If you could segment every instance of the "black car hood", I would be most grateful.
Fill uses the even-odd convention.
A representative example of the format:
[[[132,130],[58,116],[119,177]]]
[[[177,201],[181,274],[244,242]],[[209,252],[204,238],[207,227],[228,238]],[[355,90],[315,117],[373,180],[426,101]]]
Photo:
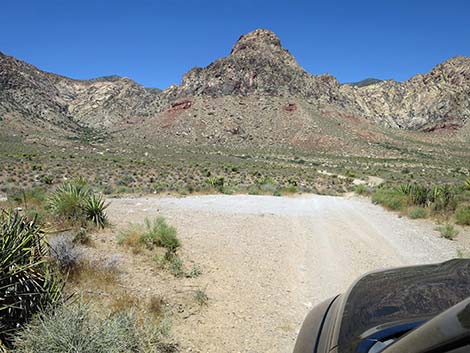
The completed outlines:
[[[342,353],[357,352],[360,341],[373,332],[394,323],[416,322],[429,319],[470,296],[470,260],[464,259],[458,259],[439,264],[407,267],[387,270],[368,274],[358,280],[343,297],[342,306],[338,313],[340,318],[339,329],[337,340],[337,352]]]

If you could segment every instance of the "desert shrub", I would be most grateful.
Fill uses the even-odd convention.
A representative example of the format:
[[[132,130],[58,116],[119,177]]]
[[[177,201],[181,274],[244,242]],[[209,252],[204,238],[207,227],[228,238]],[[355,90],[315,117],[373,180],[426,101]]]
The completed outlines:
[[[52,184],[54,179],[52,179],[54,178],[48,175],[43,175],[40,177],[40,181],[45,184],[47,185],[51,185]]]
[[[297,186],[292,184],[281,188],[280,191],[281,193],[286,194],[293,194],[297,193]]]
[[[175,227],[169,225],[163,217],[157,217],[153,220],[146,218],[144,221],[144,225],[131,225],[126,229],[120,232],[117,239],[118,243],[132,247],[136,247],[143,245],[150,249],[154,248],[155,246],[166,248],[169,252],[174,252],[182,245],[177,237],[177,231]]]
[[[108,206],[101,195],[94,194],[83,179],[78,180],[64,184],[58,187],[49,199],[49,206],[53,215],[62,221],[76,225],[86,226],[86,222],[91,222],[100,227],[104,227],[107,223],[107,218],[105,210]]]
[[[207,178],[206,183],[213,188],[217,190],[221,190],[223,188],[224,184],[224,177],[221,177],[217,176],[215,177],[211,177]]]
[[[454,204],[455,193],[449,185],[434,186],[430,187],[414,183],[415,184],[402,184],[395,189],[402,194],[407,196],[410,204],[424,207],[429,206],[436,211],[441,211],[452,207]]]
[[[78,265],[82,258],[82,253],[77,247],[69,236],[63,235],[58,235],[53,238],[49,241],[50,247],[50,252],[52,258],[62,270],[67,271],[71,270]]]
[[[142,235],[146,231],[142,225],[134,224],[130,224],[126,229],[120,230],[117,236],[117,242],[119,245],[123,245],[131,248],[138,249],[142,243],[140,239]]]
[[[171,251],[175,251],[180,246],[180,242],[177,237],[176,228],[167,224],[166,220],[162,217],[157,217],[153,220],[146,218],[144,222],[145,230],[140,237],[140,241],[150,248],[154,246],[159,246],[164,247]]]
[[[125,186],[125,187],[129,186],[136,181],[135,180],[131,175],[124,175],[126,176],[122,176],[119,180],[118,178],[117,185],[120,186]]]
[[[417,184],[413,184],[411,189],[411,193],[409,194],[411,199],[411,203],[414,205],[424,206],[427,205],[430,198],[430,195],[431,191],[428,187]]]
[[[369,194],[369,190],[367,186],[364,184],[358,184],[360,185],[356,185],[354,189],[354,192],[359,195],[365,195]]]
[[[391,188],[383,187],[375,190],[372,196],[372,203],[380,204],[392,210],[402,210],[407,204],[407,197],[401,192]]]
[[[248,189],[248,191],[247,189],[249,195],[260,195],[261,193],[261,191],[258,185],[251,185]]]
[[[200,289],[200,288],[196,290],[194,294],[194,298],[199,305],[202,306],[207,305],[209,300],[209,298],[206,292],[206,289]]]
[[[165,302],[163,298],[160,296],[153,295],[150,299],[147,307],[149,312],[155,316],[159,317],[163,315],[164,311]]]
[[[163,218],[157,218],[156,221],[157,221],[159,236],[159,245],[163,247],[172,252],[174,252],[182,245],[177,237],[176,228],[167,224]]]
[[[195,278],[199,277],[202,273],[202,271],[199,266],[195,265],[194,264],[190,271],[187,272],[185,276],[188,278]]]
[[[470,179],[467,179],[464,184],[464,188],[467,190],[470,190]]]
[[[106,262],[98,261],[92,261],[82,260],[69,272],[67,278],[70,283],[74,283],[82,288],[86,288],[90,290],[96,289],[114,291],[118,285],[119,273],[117,266],[109,266]]]
[[[459,233],[452,224],[445,224],[445,225],[437,227],[436,230],[438,230],[443,237],[451,240],[455,238],[458,234]]]
[[[91,245],[92,243],[92,239],[86,228],[84,228],[80,227],[78,231],[74,234],[73,238],[73,242],[77,244],[86,245]]]
[[[261,193],[265,194],[269,194],[273,195],[277,190],[278,189],[278,185],[276,181],[271,178],[262,178],[257,180],[256,183]]]
[[[201,275],[202,271],[199,266],[195,265],[188,271],[185,266],[183,260],[175,253],[167,250],[164,255],[156,255],[154,259],[159,268],[168,270],[171,274],[178,278],[184,277],[187,278],[195,278]]]
[[[27,208],[32,205],[41,205],[45,202],[47,198],[46,194],[42,188],[32,188],[25,190],[16,190],[12,192],[8,195],[8,199],[14,202]]]
[[[450,186],[446,185],[441,186],[436,186],[431,189],[429,200],[432,204],[433,210],[438,211],[442,211],[442,210],[455,208],[455,191],[452,190]]]
[[[408,216],[412,219],[426,218],[428,214],[426,209],[422,207],[415,207],[411,209],[410,209],[408,213]]]
[[[185,273],[182,259],[178,256],[175,255],[170,257],[169,263],[169,267],[170,271],[175,277],[179,278],[185,276]]]
[[[24,208],[24,210],[28,220],[35,220],[35,223],[40,224],[44,224],[48,219],[48,215],[45,209],[46,202],[47,198],[45,191],[41,188],[30,188],[32,189],[20,190],[16,189],[11,191],[8,195],[8,201],[12,204],[16,206]]]
[[[84,353],[107,352],[121,353],[134,352],[174,352],[177,350],[168,350],[168,346],[161,342],[168,331],[168,325],[166,321],[159,325],[152,322],[146,322],[140,326],[134,311],[124,311],[102,318],[94,315],[91,307],[84,304],[69,306],[63,306],[53,311],[41,314],[26,327],[15,339],[16,351],[20,353],[26,352],[47,353],[79,352]]]
[[[466,206],[462,206],[458,209],[457,210],[455,214],[456,223],[462,225],[470,225],[470,205],[464,205]]]
[[[0,311],[0,340],[6,344],[10,343],[10,335],[29,320],[36,313],[42,309],[54,304],[60,300],[63,286],[62,280],[58,273],[52,268],[46,260],[48,255],[48,248],[45,242],[43,233],[37,224],[16,213],[0,212],[0,296],[1,300]]]

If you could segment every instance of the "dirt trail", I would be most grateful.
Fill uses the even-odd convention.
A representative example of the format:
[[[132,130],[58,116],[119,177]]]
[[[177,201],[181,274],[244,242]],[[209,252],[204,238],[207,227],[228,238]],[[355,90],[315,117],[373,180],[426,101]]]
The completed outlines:
[[[186,352],[291,352],[300,325],[305,315],[312,306],[327,298],[345,290],[357,277],[368,271],[395,266],[443,261],[456,256],[456,245],[452,242],[438,237],[432,223],[401,218],[363,199],[320,196],[280,197],[239,195],[235,196],[216,195],[181,198],[133,198],[113,199],[109,211],[111,221],[119,227],[130,222],[142,222],[145,216],[164,215],[172,225],[176,225],[183,244],[182,257],[196,262],[203,270],[203,275],[190,281],[191,285],[204,286],[210,299],[209,305],[196,314],[177,318],[172,330]],[[145,277],[135,273],[129,275],[129,282],[142,290],[161,287],[159,280],[145,282]],[[188,280],[180,280],[182,286],[187,285]],[[138,265],[145,272],[145,264]]]

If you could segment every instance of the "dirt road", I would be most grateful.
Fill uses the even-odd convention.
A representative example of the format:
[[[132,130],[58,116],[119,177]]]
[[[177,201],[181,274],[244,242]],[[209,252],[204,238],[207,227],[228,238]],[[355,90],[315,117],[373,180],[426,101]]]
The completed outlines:
[[[206,352],[291,352],[300,325],[305,315],[312,306],[327,298],[345,290],[356,278],[367,271],[395,266],[443,261],[455,257],[456,249],[453,242],[438,237],[431,222],[405,219],[386,211],[364,199],[321,196],[280,197],[239,195],[235,196],[216,195],[181,198],[135,198],[113,199],[109,211],[113,223],[119,226],[129,222],[142,222],[145,216],[163,215],[177,228],[183,244],[182,255],[184,259],[191,259],[203,269],[203,275],[194,280],[197,285],[205,287],[210,300],[200,313],[176,320],[173,330],[176,337],[182,344],[183,351]],[[142,284],[143,288],[157,284]]]

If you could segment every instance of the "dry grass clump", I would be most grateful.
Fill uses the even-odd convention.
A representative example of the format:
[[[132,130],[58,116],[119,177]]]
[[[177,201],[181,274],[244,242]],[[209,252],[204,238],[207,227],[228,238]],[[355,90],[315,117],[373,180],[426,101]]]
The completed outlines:
[[[163,298],[160,296],[154,295],[149,299],[147,307],[148,312],[152,314],[153,316],[160,317],[163,315],[164,311],[165,302]]]
[[[119,273],[116,268],[105,266],[101,263],[88,261],[89,260],[84,260],[79,263],[69,272],[68,281],[76,287],[85,288],[88,290],[109,290],[114,288],[118,285]]]
[[[134,309],[138,308],[139,304],[139,299],[127,291],[123,291],[118,293],[114,293],[111,299],[109,306],[112,313],[116,313],[123,312],[127,310]]]

